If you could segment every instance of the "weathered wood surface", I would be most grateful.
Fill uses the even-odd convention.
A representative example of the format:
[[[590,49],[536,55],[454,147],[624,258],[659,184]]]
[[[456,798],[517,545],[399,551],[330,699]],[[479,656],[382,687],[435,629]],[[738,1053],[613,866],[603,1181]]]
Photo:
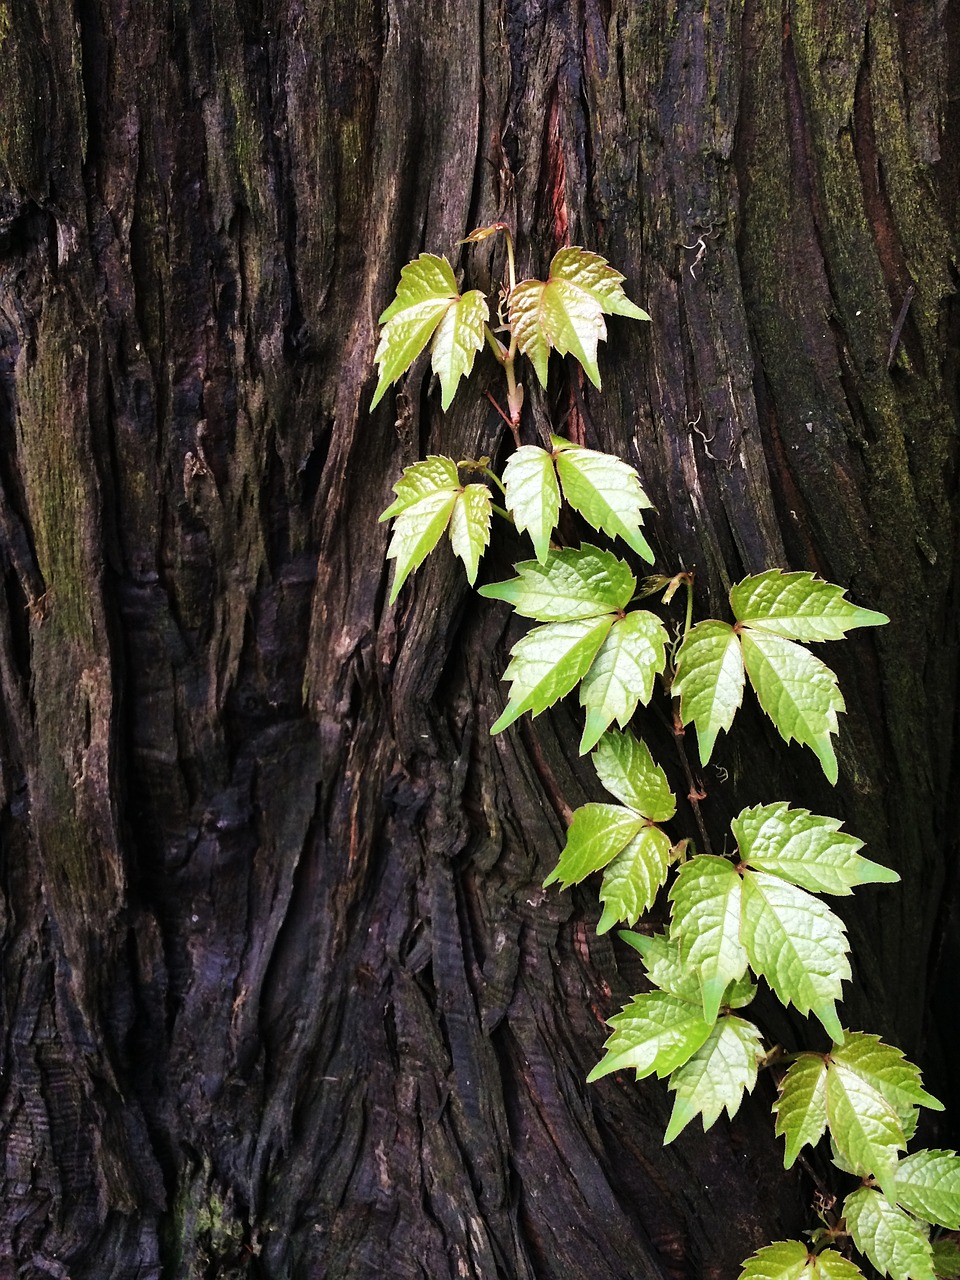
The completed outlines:
[[[660,511],[652,526],[660,569],[696,566],[704,608],[745,572],[772,566],[816,569],[894,621],[831,652],[847,696],[838,791],[826,788],[808,752],[782,748],[750,710],[705,777],[715,833],[742,803],[783,797],[841,817],[905,878],[900,890],[866,890],[848,911],[859,985],[846,1016],[931,1061],[956,1049],[956,840],[958,315],[956,297],[960,36],[956,7],[925,0],[863,4],[510,0],[423,5],[404,0],[0,0],[0,405],[2,966],[0,1276],[102,1278],[269,1276],[546,1278],[731,1277],[750,1248],[809,1224],[810,1183],[780,1170],[763,1085],[737,1122],[660,1147],[668,1099],[659,1083],[583,1085],[611,1014],[639,981],[632,959],[593,932],[595,901],[538,889],[563,840],[562,807],[598,793],[563,710],[489,740],[509,637],[503,610],[479,606],[444,552],[386,609],[385,529],[375,522],[400,467],[430,449],[462,456],[505,449],[486,365],[444,418],[423,365],[370,417],[376,323],[405,261],[422,249],[451,253],[471,226],[502,217],[515,227],[521,271],[541,272],[560,243],[582,243],[615,261],[653,325],[611,320],[602,397],[557,363],[547,398],[528,379],[527,438],[556,426],[636,463]],[[503,252],[487,243],[458,258],[472,287],[498,280]],[[774,1034],[796,1034],[768,1008]]]

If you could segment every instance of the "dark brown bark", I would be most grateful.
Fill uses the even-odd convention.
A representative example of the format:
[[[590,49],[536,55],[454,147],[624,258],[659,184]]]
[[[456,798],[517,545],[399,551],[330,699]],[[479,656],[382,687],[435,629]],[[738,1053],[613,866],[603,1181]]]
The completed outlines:
[[[404,262],[422,249],[451,254],[471,226],[501,218],[515,227],[521,271],[541,272],[559,243],[581,243],[611,258],[655,323],[611,321],[601,396],[558,362],[546,397],[527,379],[526,439],[556,427],[635,462],[654,501],[658,570],[696,567],[700,607],[718,607],[728,582],[768,566],[816,569],[893,622],[832,652],[850,708],[840,734],[841,785],[827,788],[810,753],[783,746],[749,707],[703,779],[714,838],[743,803],[783,798],[842,817],[904,884],[862,893],[846,912],[857,959],[846,1019],[891,1038],[932,1067],[953,1054],[957,675],[957,228],[960,40],[956,7],[925,0],[870,5],[521,0],[424,6],[401,0],[0,0],[0,400],[2,981],[0,1276],[139,1277],[731,1277],[753,1247],[811,1225],[807,1176],[782,1173],[763,1083],[735,1121],[660,1147],[669,1101],[659,1082],[583,1084],[604,1039],[603,1023],[640,981],[634,955],[594,933],[596,902],[538,888],[563,843],[563,808],[598,794],[566,707],[491,740],[510,632],[502,609],[476,601],[447,552],[436,554],[387,609],[383,508],[400,468],[426,452],[505,455],[503,425],[483,396],[495,374],[485,362],[445,417],[423,364],[369,416],[377,322]],[[458,259],[472,287],[496,285],[503,251],[487,242]],[[767,1030],[795,1041],[799,1031],[769,1006]],[[670,740],[656,719],[643,727],[666,761]],[[516,549],[507,541],[491,554],[494,575]]]

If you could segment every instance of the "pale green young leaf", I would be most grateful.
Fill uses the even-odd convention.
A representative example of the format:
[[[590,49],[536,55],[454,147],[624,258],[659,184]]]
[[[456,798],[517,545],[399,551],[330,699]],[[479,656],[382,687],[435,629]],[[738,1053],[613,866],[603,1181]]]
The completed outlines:
[[[834,1250],[826,1249],[817,1254],[811,1273],[811,1277],[818,1277],[822,1280],[865,1280],[862,1270],[855,1264]]]
[[[606,1044],[604,1057],[587,1077],[588,1084],[614,1072],[627,1069],[635,1070],[639,1079],[654,1073],[661,1078],[668,1075],[692,1056],[709,1036],[712,1027],[703,1020],[701,1007],[662,991],[655,991],[635,997],[632,1003],[609,1022],[616,1029]]]
[[[545,563],[549,550],[551,536],[558,520],[561,502],[560,491],[552,455],[539,446],[527,445],[519,448],[512,454],[503,471],[506,509],[512,514],[517,530],[528,532],[533,542],[537,559],[541,564]]]
[[[580,807],[575,811],[567,833],[567,840],[558,864],[544,882],[544,888],[560,879],[564,888],[582,880],[595,871],[602,869],[624,849],[646,826],[645,819],[631,810],[615,805],[591,803]]]
[[[739,1280],[809,1280],[812,1274],[808,1265],[811,1261],[811,1256],[806,1245],[798,1240],[776,1242],[762,1248],[744,1262]]]
[[[648,611],[638,610],[616,620],[581,685],[580,701],[586,712],[585,725],[580,745],[581,755],[591,750],[614,720],[622,727],[626,726],[640,702],[646,705],[651,698],[655,676],[664,669],[667,634],[660,619]]]
[[[743,861],[756,869],[772,872],[808,890],[839,895],[851,894],[853,886],[876,882],[893,883],[899,880],[897,873],[858,855],[863,842],[839,830],[841,823],[836,819],[814,815],[805,809],[792,809],[784,801],[743,810],[731,825]]]
[[[478,290],[472,290],[452,302],[442,316],[435,334],[432,351],[432,367],[441,384],[441,407],[445,412],[453,400],[460,378],[470,375],[476,354],[484,345],[484,326],[489,322],[489,308],[484,295]]]
[[[547,282],[528,280],[520,283],[511,292],[509,303],[509,321],[519,349],[533,361],[540,383],[546,388],[549,351],[554,347],[561,355],[574,354],[595,386],[601,386],[597,358],[598,341],[607,337],[603,314],[617,314],[648,320],[649,316],[626,298],[620,285],[624,277],[598,256],[577,247],[567,247],[553,257]]]
[[[699,979],[695,971],[680,963],[679,944],[663,933],[648,935],[624,931],[619,931],[619,936],[642,955],[649,980],[654,986],[694,1005],[700,1010],[701,998]]]
[[[741,937],[754,972],[764,977],[782,1002],[793,1005],[802,1013],[813,1011],[834,1041],[841,1041],[843,1034],[835,1008],[835,1001],[842,998],[842,981],[851,977],[847,955],[848,949],[843,922],[820,900],[804,890],[768,873],[748,871],[743,875]]]
[[[908,1142],[916,1130],[918,1107],[923,1106],[933,1110],[942,1110],[944,1105],[922,1088],[920,1069],[905,1058],[899,1049],[881,1042],[879,1036],[847,1031],[830,1053],[835,1061],[843,1063],[855,1072],[885,1098],[897,1113]]]
[[[553,623],[535,628],[513,646],[511,659],[504,676],[512,685],[508,704],[489,732],[493,735],[505,729],[527,710],[537,715],[569,692],[588,670],[614,621],[614,615]]]
[[[741,978],[747,969],[748,956],[741,940],[741,877],[731,862],[724,858],[702,855],[693,858],[681,867],[669,895],[673,904],[670,934],[679,941],[681,962],[694,968],[700,976],[704,1019],[712,1023],[716,1019],[722,997],[729,984]]]
[[[396,560],[394,577],[389,600],[390,605],[394,603],[405,580],[435,547],[447,526],[459,496],[459,491],[436,490],[426,495],[417,502],[401,511],[396,518],[386,558]]]
[[[661,767],[655,764],[646,745],[629,730],[622,732],[610,729],[600,740],[591,758],[602,785],[620,801],[657,823],[669,821],[676,813],[676,801]]]
[[[685,638],[677,653],[677,673],[671,691],[681,699],[681,719],[684,724],[693,722],[696,728],[701,765],[709,762],[719,731],[728,731],[742,700],[744,684],[744,669],[740,642],[732,627],[720,621],[706,620],[693,627]]]
[[[636,579],[625,562],[610,552],[586,544],[580,548],[571,548],[550,552],[543,563],[536,560],[523,561],[516,565],[518,577],[481,587],[478,593],[486,598],[506,601],[521,615],[542,622],[554,622],[596,617],[622,611],[630,600],[636,587]]]
[[[878,1091],[841,1061],[832,1060],[828,1067],[826,1085],[827,1119],[833,1140],[850,1168],[862,1177],[873,1175],[885,1190],[890,1189],[900,1150],[906,1149],[903,1130],[895,1110]]]
[[[823,1135],[827,1123],[826,1094],[827,1063],[822,1055],[802,1054],[790,1067],[780,1083],[778,1096],[773,1108],[777,1116],[776,1135],[786,1137],[784,1168],[790,1169],[803,1147],[807,1145],[814,1147]]]
[[[705,1043],[681,1066],[672,1073],[668,1085],[677,1095],[664,1140],[665,1145],[671,1142],[696,1115],[701,1114],[704,1132],[715,1123],[723,1109],[733,1118],[740,1106],[744,1091],[751,1092],[756,1082],[759,1061],[764,1057],[760,1032],[754,1024],[730,1015],[725,1015],[717,1021]]]
[[[842,639],[848,630],[858,627],[883,625],[890,621],[886,615],[855,606],[845,599],[845,589],[817,579],[809,572],[784,573],[776,569],[744,579],[730,590],[730,601],[735,617],[741,623],[791,639],[808,642]]]
[[[431,455],[426,458],[405,468],[400,478],[393,487],[397,496],[395,500],[379,517],[380,522],[393,518],[428,495],[441,491],[452,492],[458,490],[460,485],[457,467],[453,460],[445,456]]]
[[[955,1239],[944,1236],[931,1242],[932,1248],[934,1271],[939,1280],[960,1280],[960,1245]]]
[[[955,1231],[960,1229],[960,1158],[955,1152],[942,1150],[921,1150],[904,1158],[896,1168],[894,1181],[895,1199],[900,1206],[922,1219]]]
[[[831,734],[838,732],[837,713],[846,709],[834,673],[805,648],[776,634],[748,629],[741,631],[744,664],[761,706],[787,743],[794,739],[812,749],[818,757],[828,780],[833,784],[837,782],[838,768]]]
[[[869,1188],[861,1188],[846,1198],[843,1208],[846,1226],[857,1247],[881,1273],[895,1280],[934,1280],[933,1255],[927,1234],[918,1222],[888,1202],[880,1192]]]
[[[426,346],[446,313],[459,300],[459,292],[453,271],[446,259],[429,254],[423,254],[403,268],[395,300],[379,317],[383,327],[375,358],[380,370],[378,383],[370,409],[377,405],[388,387],[405,372]]]
[[[653,554],[641,531],[642,520],[641,511],[652,506],[641,486],[636,471],[617,457],[574,445],[556,436],[552,436],[556,466],[566,500],[576,509],[593,528],[623,540],[643,559],[652,563]]]
[[[741,1009],[750,1004],[756,996],[757,987],[748,971],[730,985],[721,998],[721,1006],[731,1009]]]
[[[471,587],[475,583],[480,558],[489,542],[492,507],[489,489],[484,484],[471,484],[464,487],[458,496],[451,515],[449,533],[454,552],[463,561]]]
[[[603,934],[619,921],[634,924],[642,913],[652,906],[658,891],[666,880],[671,846],[669,838],[655,826],[645,826],[606,867],[598,896],[605,907],[597,927],[597,934]]]

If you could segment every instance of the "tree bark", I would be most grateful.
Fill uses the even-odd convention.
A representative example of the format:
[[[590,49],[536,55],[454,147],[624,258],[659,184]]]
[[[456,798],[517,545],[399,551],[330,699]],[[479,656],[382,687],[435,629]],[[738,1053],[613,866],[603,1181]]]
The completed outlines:
[[[2,972],[0,1274],[22,1277],[500,1277],[525,1280],[731,1277],[752,1248],[814,1224],[808,1174],[782,1171],[765,1080],[734,1122],[660,1146],[670,1104],[662,1083],[615,1078],[586,1087],[610,1017],[640,984],[636,954],[595,933],[596,901],[538,887],[563,846],[565,809],[600,795],[568,706],[490,738],[513,628],[501,607],[477,600],[446,550],[431,557],[388,609],[383,510],[400,468],[426,453],[507,456],[486,359],[445,416],[423,360],[371,416],[377,322],[405,262],[421,250],[448,253],[471,287],[495,290],[505,267],[498,244],[456,248],[472,226],[504,219],[515,231],[521,275],[542,273],[560,244],[579,243],[610,258],[654,324],[610,320],[601,395],[555,358],[546,396],[526,374],[525,440],[556,430],[636,464],[653,501],[658,572],[694,567],[704,615],[742,574],[773,567],[814,569],[892,622],[829,652],[847,698],[834,791],[809,752],[783,745],[749,706],[702,778],[713,839],[743,804],[783,799],[840,817],[904,883],[862,892],[845,911],[856,961],[844,1022],[888,1037],[929,1066],[928,1081],[948,1092],[956,1034],[958,368],[957,247],[960,20],[941,0],[820,3],[509,0],[422,5],[403,0],[0,0],[5,105],[0,116],[0,791]],[[641,729],[678,781],[669,732],[648,717]],[[769,1004],[765,1030],[796,1045],[806,1032]],[[485,563],[494,579],[526,548],[505,536]]]

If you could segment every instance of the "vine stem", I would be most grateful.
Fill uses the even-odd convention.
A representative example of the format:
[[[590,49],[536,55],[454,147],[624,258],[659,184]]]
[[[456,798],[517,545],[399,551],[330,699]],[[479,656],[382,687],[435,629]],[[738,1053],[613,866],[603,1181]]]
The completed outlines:
[[[688,787],[687,798],[693,811],[704,853],[712,855],[712,847],[698,802],[706,798],[706,793],[696,783],[684,745],[685,729],[680,718],[679,698],[675,698],[673,708],[673,733],[678,755]]]

